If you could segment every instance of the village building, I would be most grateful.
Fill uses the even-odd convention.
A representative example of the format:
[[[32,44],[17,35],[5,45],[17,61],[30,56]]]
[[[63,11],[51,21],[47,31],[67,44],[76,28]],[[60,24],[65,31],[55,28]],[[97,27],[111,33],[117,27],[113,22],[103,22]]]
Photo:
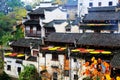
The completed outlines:
[[[67,80],[79,80],[83,74],[81,73],[81,69],[85,70],[81,67],[81,66],[87,62],[92,60],[90,59],[94,57],[97,59],[100,58],[110,64],[111,68],[107,68],[110,70],[114,72],[115,72],[120,69],[119,67],[120,65],[118,55],[119,57],[120,39],[120,35],[119,33],[115,33],[112,31],[118,31],[119,29],[119,20],[118,13],[119,15],[119,10],[116,11],[117,8],[114,5],[113,7],[97,8],[91,8],[89,14],[85,16],[84,20],[83,18],[83,23],[80,23],[79,28],[84,31],[80,34],[78,30],[77,33],[70,33],[70,31],[75,32],[69,27],[73,26],[77,26],[78,22],[79,24],[79,19],[76,21],[69,22],[69,20],[65,20],[65,16],[62,20],[60,16],[56,16],[56,21],[53,17],[49,20],[45,19],[47,18],[45,11],[47,12],[51,12],[50,14],[55,11],[55,12],[60,10],[61,14],[65,14],[60,9],[55,7],[43,8],[39,8],[28,13],[27,17],[23,20],[25,34],[25,38],[20,39],[11,43],[10,46],[11,46],[13,50],[8,52],[5,52],[5,56],[4,61],[5,61],[5,65],[4,69],[6,73],[14,77],[18,78],[19,72],[23,71],[23,66],[21,65],[34,65],[39,73],[43,79],[51,80],[62,80],[60,79]],[[107,33],[102,33],[101,31],[103,30],[107,30],[112,33],[111,34]],[[85,33],[88,28],[91,32],[95,32],[93,33]],[[80,48],[81,48],[88,51],[86,51],[80,52]],[[106,12],[108,17],[104,17],[103,14],[104,16]],[[120,73],[115,73],[116,76]],[[110,13],[108,15],[106,11]],[[91,14],[96,14],[97,15],[93,15]],[[90,17],[91,15],[93,16],[94,17]],[[114,75],[111,72],[112,76]],[[113,17],[112,15],[114,15],[114,19]],[[103,16],[103,17],[99,17],[99,16]],[[89,64],[86,65],[89,66]]]
[[[78,15],[79,17],[83,17],[84,15],[88,13],[88,8],[95,7],[102,7],[115,6],[119,3],[119,0],[78,0]]]
[[[42,24],[41,24],[40,20],[44,19],[44,14],[43,12],[39,13],[40,12],[36,13],[38,12],[35,13],[31,11],[32,12],[28,13],[28,15],[23,22],[24,26],[24,30],[25,34],[24,32],[25,37],[20,39],[16,41],[12,41],[10,44],[10,45],[13,50],[8,52],[5,52],[5,56],[4,60],[5,62],[5,66],[4,68],[5,72],[12,76],[17,78],[19,77],[19,73],[20,73],[22,69],[23,71],[23,65],[28,65],[33,64],[36,68],[37,70],[38,68],[38,60],[37,56],[39,52],[39,48],[38,46],[42,45],[42,42],[40,38],[41,38],[41,28]]]
[[[82,32],[93,32],[108,33],[119,33],[119,20],[120,22],[119,15],[120,14],[119,7],[117,6],[112,6],[110,7],[97,7],[89,8],[89,12],[88,10],[89,13],[86,15],[85,16],[79,26],[80,29],[84,31]]]
[[[66,9],[67,11],[67,19],[71,20],[75,20],[77,16],[77,12],[78,8],[77,10],[78,7],[77,6],[78,0],[67,0],[65,4],[63,5],[63,9]]]
[[[33,64],[36,68],[37,70],[38,68],[37,55],[39,51],[38,52],[39,48],[38,50],[38,45],[41,44],[41,40],[35,39],[27,39],[24,38],[20,39],[16,41],[15,41],[10,45],[13,50],[11,51],[6,51],[4,55],[5,55],[4,58],[5,65],[4,67],[4,71],[11,76],[17,78],[19,77],[19,74],[23,69],[24,68],[23,65],[28,65]],[[34,44],[29,44],[32,43]],[[30,47],[31,46],[33,47]]]
[[[83,67],[86,63],[87,62],[91,63],[91,60],[94,56],[96,60],[95,61],[100,58],[106,64],[108,64],[109,68],[108,67],[109,71],[114,72],[114,76],[112,73],[108,75],[112,77],[111,78],[116,75],[120,75],[118,74],[120,73],[115,70],[119,70],[119,63],[116,61],[119,61],[119,58],[113,58],[118,56],[116,55],[119,55],[119,46],[120,48],[119,39],[119,34],[115,34],[103,33],[81,33],[53,33],[48,36],[49,37],[45,40],[46,42],[46,44],[52,45],[54,44],[56,46],[67,45],[70,50],[70,52],[68,52],[69,62],[70,60],[69,65],[70,73],[69,78],[72,80],[81,80],[86,77],[88,77],[83,75],[83,72],[86,71],[86,68]]]

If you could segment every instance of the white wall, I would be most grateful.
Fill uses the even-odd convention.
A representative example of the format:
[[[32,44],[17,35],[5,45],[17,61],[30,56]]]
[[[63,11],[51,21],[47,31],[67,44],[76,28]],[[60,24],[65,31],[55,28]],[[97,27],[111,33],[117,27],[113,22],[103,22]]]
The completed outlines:
[[[113,6],[117,6],[116,5],[118,2],[118,0],[82,0],[78,0],[78,15],[81,14],[79,15],[83,15],[87,13],[87,8],[89,7],[89,3],[92,2],[93,3],[93,7],[98,7],[98,3],[101,2],[103,4],[100,6],[110,6],[107,4],[111,1],[113,2]],[[80,5],[81,4],[83,5]]]
[[[73,26],[71,26],[71,33],[79,33],[80,31],[79,30],[79,26],[75,25]]]
[[[65,33],[66,31],[65,26],[69,24],[66,22],[61,23],[63,24],[56,24],[52,25],[54,26],[56,32],[61,32]]]
[[[19,76],[17,71],[18,67],[21,67],[21,70],[23,70],[23,66],[21,64],[17,63],[16,64],[16,59],[10,58],[6,58],[5,56],[4,60],[5,64],[4,65],[4,71],[9,75],[13,77],[14,77],[18,78]],[[11,66],[11,70],[7,70],[7,65],[10,65]]]
[[[55,19],[56,20],[63,20],[67,19],[67,12],[64,12],[62,11],[58,8],[54,9],[56,10],[50,11],[45,11],[45,20],[42,22],[49,22]]]
[[[72,56],[70,60],[71,62],[70,61],[71,65],[70,63],[71,67],[70,65],[71,69],[71,80],[74,80],[74,75],[78,75],[78,77],[81,77],[82,76],[81,72],[83,69],[82,68],[84,67],[82,67],[85,62],[85,60],[78,58],[76,58],[76,62],[74,62],[74,58]],[[80,78],[80,80],[81,80],[81,79]]]

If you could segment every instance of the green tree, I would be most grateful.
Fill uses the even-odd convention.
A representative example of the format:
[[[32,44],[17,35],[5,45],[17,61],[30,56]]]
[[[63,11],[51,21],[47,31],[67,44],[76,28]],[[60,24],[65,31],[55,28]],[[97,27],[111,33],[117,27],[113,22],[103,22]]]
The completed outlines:
[[[26,65],[28,66],[24,66],[24,70],[20,73],[19,78],[18,80],[38,80],[38,76],[37,71],[34,65]]]
[[[26,16],[27,12],[25,8],[20,7],[19,9],[19,7],[15,7],[13,12],[10,13],[6,16],[10,18],[11,18],[11,19],[16,21],[17,20],[22,20],[22,18]]]
[[[24,3],[22,2],[20,1],[22,0],[8,0],[7,3],[8,6],[13,8],[18,7],[23,7]]]
[[[2,58],[1,56],[0,61],[0,69],[3,69],[4,65]]]
[[[4,72],[0,74],[0,80],[11,80],[11,78],[7,75],[9,74],[7,74],[3,71]]]
[[[24,31],[23,33],[22,28],[17,28],[17,29],[13,35],[13,40],[17,40],[24,37]]]
[[[13,37],[10,32],[8,32],[3,35],[1,41],[2,39],[2,45],[4,46],[8,46],[8,42],[12,40],[13,38]]]
[[[4,46],[8,43],[5,42],[8,42],[10,40],[14,40],[15,39],[16,40],[23,37],[23,32],[20,32],[22,31],[17,29],[16,34],[13,36],[17,38],[13,38],[10,32],[12,32],[14,24],[15,25],[17,25],[17,24],[16,20],[17,21],[21,22],[22,21],[22,17],[26,16],[26,10],[23,8],[15,8],[15,10],[7,15],[5,15],[2,13],[0,13],[0,41]]]

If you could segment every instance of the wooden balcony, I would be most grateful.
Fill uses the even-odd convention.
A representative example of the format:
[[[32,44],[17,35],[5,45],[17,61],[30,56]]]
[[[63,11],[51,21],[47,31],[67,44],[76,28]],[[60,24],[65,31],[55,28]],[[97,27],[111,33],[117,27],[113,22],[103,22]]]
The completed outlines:
[[[33,33],[34,32],[30,33],[29,31],[26,31],[25,34],[26,37],[40,37],[41,35],[41,31],[37,31]]]

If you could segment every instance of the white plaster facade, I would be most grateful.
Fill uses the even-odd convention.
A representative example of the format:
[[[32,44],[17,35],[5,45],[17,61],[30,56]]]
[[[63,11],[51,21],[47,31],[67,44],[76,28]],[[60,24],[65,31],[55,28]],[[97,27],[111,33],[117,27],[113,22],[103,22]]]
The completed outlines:
[[[64,63],[64,55],[58,55],[58,60],[57,61],[53,60],[52,59],[52,54],[48,53],[49,54],[45,53],[47,54],[43,57],[42,58],[42,54],[40,54],[39,63],[40,61],[39,65],[40,63],[39,67],[40,65],[40,71],[44,70],[45,69],[41,67],[44,66],[46,66],[46,69],[50,75],[54,75],[53,74],[55,71],[58,75],[58,78],[56,79],[61,80],[62,76],[63,77]],[[58,72],[57,70],[52,68],[52,66],[57,66],[58,68]],[[53,79],[53,76],[52,77]],[[64,78],[64,80],[65,80],[65,79]]]
[[[70,75],[71,80],[74,80],[77,75],[78,79],[83,80],[81,79],[83,75],[82,76],[81,70],[84,70],[83,67],[82,67],[85,62],[85,60],[79,58],[75,58],[71,57],[70,60],[71,73],[71,77]]]
[[[88,8],[93,7],[97,7],[110,6],[116,6],[118,4],[118,0],[78,0],[78,14],[80,17],[83,16],[88,13]]]
[[[13,77],[18,78],[19,76],[18,68],[21,70],[19,71],[23,70],[23,66],[19,63],[16,63],[16,60],[18,59],[10,58],[6,58],[5,56],[4,60],[5,64],[4,65],[4,71],[8,74]]]
[[[79,26],[77,25],[72,25],[71,28],[71,33],[80,33]]]
[[[67,12],[66,11],[62,11],[59,7],[57,8],[56,9],[52,11],[46,11],[48,10],[43,11],[45,12],[45,19],[46,20],[42,21],[47,23],[55,19],[56,20],[67,20]]]
[[[18,68],[19,68],[20,72],[24,69],[23,64],[25,66],[30,65],[34,65],[38,72],[39,70],[38,61],[36,62],[24,60],[17,59],[5,57],[4,60],[5,62],[4,67],[4,71],[8,74],[13,77],[18,78],[19,76]],[[23,62],[21,64],[16,62],[17,60]]]
[[[64,22],[60,24],[55,24],[53,25],[55,29],[56,32],[60,32],[65,33],[66,31],[65,26],[69,25],[68,24],[67,22]]]

